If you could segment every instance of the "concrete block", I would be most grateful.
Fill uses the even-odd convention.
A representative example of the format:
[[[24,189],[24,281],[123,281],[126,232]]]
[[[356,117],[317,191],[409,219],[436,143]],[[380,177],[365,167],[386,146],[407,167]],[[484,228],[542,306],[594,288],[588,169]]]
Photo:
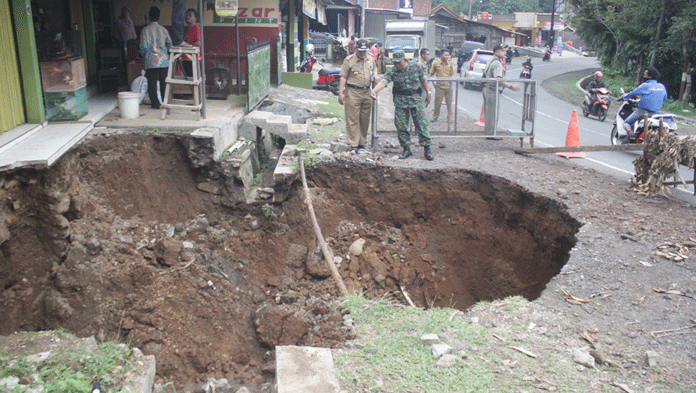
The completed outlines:
[[[266,126],[266,123],[269,118],[274,115],[272,112],[263,111],[259,110],[255,110],[244,116],[244,120],[256,126],[263,128]]]
[[[338,393],[340,389],[335,373],[333,361],[330,349],[324,348],[289,346],[276,346],[276,371],[277,393]]]
[[[286,143],[290,143],[295,144],[301,142],[307,138],[308,124],[292,124],[289,128],[288,134],[286,138]]]
[[[256,140],[256,134],[257,126],[251,123],[246,121],[242,121],[238,129],[238,137],[254,141]]]
[[[156,372],[156,363],[155,356],[151,355],[143,355],[138,351],[133,353],[136,358],[134,362],[135,368],[129,371],[124,378],[124,384],[122,390],[126,392],[139,393],[152,393],[153,385]],[[140,356],[136,356],[138,352]]]
[[[298,150],[296,145],[286,144],[277,162],[273,175],[274,192],[273,199],[273,203],[282,203],[287,197],[291,187],[300,172],[299,165],[297,165],[298,159]]]
[[[265,129],[266,130],[271,133],[279,136],[287,140],[287,136],[290,127],[292,123],[292,117],[285,115],[275,115],[268,119]]]

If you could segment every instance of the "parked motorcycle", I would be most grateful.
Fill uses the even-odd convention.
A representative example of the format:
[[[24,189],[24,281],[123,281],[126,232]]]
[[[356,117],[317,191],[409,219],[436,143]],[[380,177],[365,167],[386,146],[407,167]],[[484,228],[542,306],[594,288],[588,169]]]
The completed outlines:
[[[609,94],[612,93],[607,88],[603,87],[596,89],[596,93],[592,93],[588,92],[585,96],[582,106],[583,115],[587,117],[590,115],[597,116],[599,120],[603,122],[606,118],[609,106],[610,106]],[[590,106],[590,101],[593,94],[595,95],[594,101]]]
[[[612,146],[629,143],[642,143],[644,138],[644,133],[646,129],[643,118],[637,121],[633,124],[633,133],[629,138],[624,128],[624,121],[633,111],[637,106],[639,99],[630,99],[625,101],[621,100],[622,104],[617,113],[610,136]],[[669,131],[676,134],[677,124],[675,121],[675,114],[658,112],[648,117],[647,128],[650,130],[659,129],[660,123],[660,119],[662,119],[663,125],[669,128]],[[623,89],[620,90],[624,93]]]
[[[531,79],[532,68],[534,68],[530,65],[523,65],[523,68],[520,74],[520,79]]]
[[[319,90],[326,90],[331,91],[334,95],[338,95],[339,78],[340,68],[326,68],[322,63],[317,60],[313,54],[313,44],[308,44],[305,50],[306,54],[306,59],[299,65],[299,72],[306,73],[311,73],[315,64],[322,67],[318,73],[319,77],[316,83],[313,82],[313,88]]]

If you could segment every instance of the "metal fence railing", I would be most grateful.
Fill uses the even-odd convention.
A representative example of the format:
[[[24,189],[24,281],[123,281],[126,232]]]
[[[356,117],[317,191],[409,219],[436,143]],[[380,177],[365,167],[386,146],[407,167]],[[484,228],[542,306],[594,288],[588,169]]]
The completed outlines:
[[[506,82],[510,82],[521,86],[522,102],[520,117],[521,121],[519,129],[507,128],[502,130],[498,126],[498,116],[484,121],[494,121],[493,134],[485,133],[478,126],[476,130],[469,127],[461,127],[459,112],[456,107],[459,101],[460,93],[458,86],[460,82],[472,82],[471,78],[455,77],[451,78],[429,78],[428,81],[450,81],[457,84],[453,87],[453,100],[455,106],[453,124],[447,123],[447,132],[430,132],[432,139],[445,138],[520,138],[520,147],[524,147],[524,139],[528,139],[530,147],[534,147],[534,129],[537,99],[538,84],[536,80],[522,79],[505,79]],[[395,129],[378,129],[378,123],[379,105],[377,99],[373,104],[372,129],[374,138],[396,133]],[[496,109],[500,107],[500,91],[498,87],[501,79],[489,79],[477,79],[476,82],[492,83],[496,84]],[[471,94],[482,94],[479,92],[472,92]],[[495,111],[499,114],[499,108]]]

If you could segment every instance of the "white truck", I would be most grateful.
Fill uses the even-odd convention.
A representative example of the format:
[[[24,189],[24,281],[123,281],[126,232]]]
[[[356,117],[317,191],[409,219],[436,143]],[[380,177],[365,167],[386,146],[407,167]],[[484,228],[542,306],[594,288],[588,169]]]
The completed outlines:
[[[404,51],[406,59],[417,59],[420,49],[426,48],[430,50],[432,58],[436,51],[436,34],[443,34],[446,27],[442,26],[436,25],[434,21],[426,20],[400,19],[402,20],[387,20],[385,28],[386,38],[385,42],[386,56],[385,60],[388,67],[392,66],[392,57],[393,51],[400,49]]]

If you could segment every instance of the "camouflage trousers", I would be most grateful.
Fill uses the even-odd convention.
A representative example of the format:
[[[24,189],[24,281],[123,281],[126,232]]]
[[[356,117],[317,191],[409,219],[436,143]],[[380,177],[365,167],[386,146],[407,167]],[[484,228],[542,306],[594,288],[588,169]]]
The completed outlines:
[[[420,102],[417,106],[404,108],[395,107],[394,123],[397,129],[399,142],[402,147],[409,147],[411,143],[411,137],[408,130],[409,126],[409,115],[413,118],[415,129],[419,139],[419,145],[424,146],[431,146],[431,139],[427,128],[428,122],[425,113],[424,103]]]

